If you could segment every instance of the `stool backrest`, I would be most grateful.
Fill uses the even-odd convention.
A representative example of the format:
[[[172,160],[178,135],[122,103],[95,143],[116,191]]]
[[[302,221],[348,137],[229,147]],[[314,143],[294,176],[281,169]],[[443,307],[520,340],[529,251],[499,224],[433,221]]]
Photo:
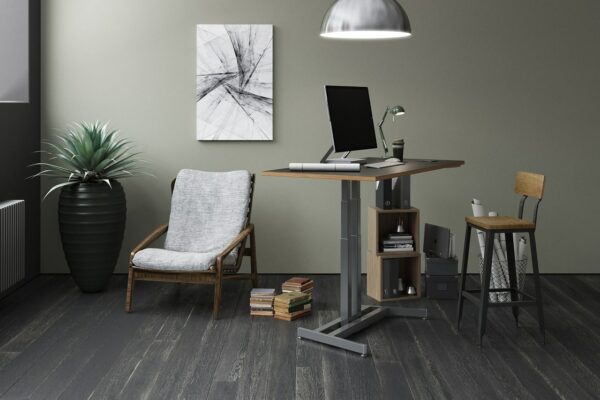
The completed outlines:
[[[545,181],[545,177],[544,175],[527,172],[519,171],[516,177],[515,192],[521,195],[535,198],[539,200],[543,199]]]
[[[519,205],[518,218],[523,218],[524,205],[527,198],[532,197],[537,199],[533,214],[533,222],[537,223],[537,216],[539,205],[543,197],[545,184],[545,177],[544,175],[520,171],[517,173],[515,187],[515,192],[521,195],[522,197]]]

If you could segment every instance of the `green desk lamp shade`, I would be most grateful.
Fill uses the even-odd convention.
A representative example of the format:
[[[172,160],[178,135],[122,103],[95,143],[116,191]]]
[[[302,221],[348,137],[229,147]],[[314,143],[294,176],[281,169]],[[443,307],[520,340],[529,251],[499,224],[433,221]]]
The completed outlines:
[[[394,121],[395,121],[395,116],[399,116],[405,114],[405,109],[401,106],[397,105],[393,107],[387,106],[381,121],[378,125],[379,130],[382,143],[384,150],[384,158],[387,158],[388,154],[388,148],[384,133],[382,127],[388,114],[391,114]]]
[[[337,0],[326,13],[322,24],[320,36],[327,38],[352,39],[375,39],[402,38],[411,36],[411,28],[407,14],[395,0]]]

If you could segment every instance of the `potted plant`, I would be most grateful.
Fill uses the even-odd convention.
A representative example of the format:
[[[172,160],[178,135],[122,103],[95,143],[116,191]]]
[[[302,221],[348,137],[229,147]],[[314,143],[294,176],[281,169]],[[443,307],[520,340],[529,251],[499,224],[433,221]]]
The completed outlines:
[[[42,142],[48,149],[41,151],[47,155],[47,161],[34,164],[41,166],[41,171],[32,177],[44,176],[66,180],[55,185],[44,195],[44,199],[53,191],[61,188],[58,209],[59,223],[62,245],[70,271],[76,283],[83,292],[97,292],[106,288],[113,272],[119,255],[124,233],[126,217],[126,199],[124,190],[118,179],[131,177],[143,172],[139,171],[139,161],[131,143],[126,139],[119,138],[118,131],[109,129],[108,124],[98,122],[94,123],[81,122],[74,125],[58,136],[56,142]]]

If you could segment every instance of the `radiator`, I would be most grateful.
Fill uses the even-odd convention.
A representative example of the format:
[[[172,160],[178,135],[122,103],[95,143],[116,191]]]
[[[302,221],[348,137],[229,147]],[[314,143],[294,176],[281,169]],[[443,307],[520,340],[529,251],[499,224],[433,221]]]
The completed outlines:
[[[12,200],[10,201],[0,202],[0,295],[4,294],[10,288],[25,278],[25,204],[24,200]]]

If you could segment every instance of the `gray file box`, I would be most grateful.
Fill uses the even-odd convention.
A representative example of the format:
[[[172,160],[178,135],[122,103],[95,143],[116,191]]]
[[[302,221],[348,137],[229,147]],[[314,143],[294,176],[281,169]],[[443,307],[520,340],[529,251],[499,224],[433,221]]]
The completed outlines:
[[[456,299],[458,296],[458,260],[454,258],[450,259],[433,257],[426,257],[426,266],[425,270],[426,274],[426,285],[427,297],[431,299]]]
[[[458,296],[458,276],[427,276],[426,281],[427,297],[431,299],[456,299]]]
[[[448,259],[444,258],[430,257],[426,257],[426,266],[425,271],[426,275],[437,276],[443,276],[454,275],[454,276],[458,274],[458,260],[454,258]]]

